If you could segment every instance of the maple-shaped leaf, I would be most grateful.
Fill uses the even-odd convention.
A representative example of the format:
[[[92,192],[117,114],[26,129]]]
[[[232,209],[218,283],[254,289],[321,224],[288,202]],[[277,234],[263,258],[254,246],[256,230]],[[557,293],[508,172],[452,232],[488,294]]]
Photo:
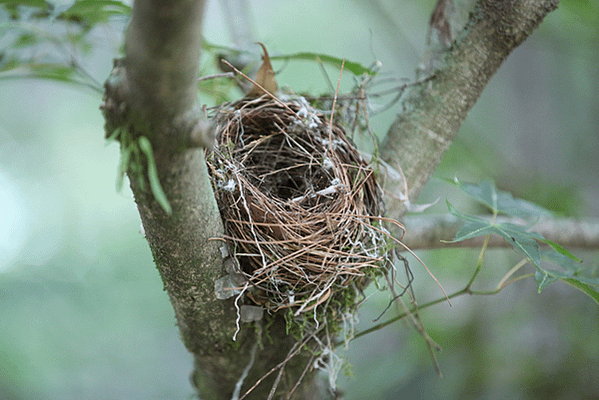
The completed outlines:
[[[574,287],[590,297],[599,304],[599,278],[595,275],[589,275],[583,269],[583,262],[559,244],[545,238],[537,232],[531,231],[529,226],[487,219],[461,213],[447,200],[448,211],[455,216],[466,221],[456,234],[455,238],[447,243],[454,243],[480,236],[495,234],[504,238],[515,250],[523,255],[533,264],[536,269],[534,276],[539,294],[544,288],[557,281],[562,281]],[[465,183],[455,178],[446,182],[454,184],[476,201],[488,207],[495,216],[500,213],[511,215],[521,218],[552,216],[549,211],[537,205],[524,200],[515,198],[509,193],[498,190],[492,182],[484,181],[479,184]],[[549,269],[545,266],[547,262],[562,268],[556,269]],[[548,248],[542,250],[539,243],[548,244]]]
[[[456,177],[453,179],[444,179],[446,182],[456,186],[476,201],[486,206],[494,213],[500,213],[522,218],[539,217],[551,217],[552,213],[540,206],[522,199],[513,198],[511,193],[499,190],[492,181],[485,180],[478,184],[463,182]]]
[[[275,76],[275,72],[272,67],[267,49],[261,42],[256,42],[263,48],[264,54],[262,58],[263,62],[258,71],[255,78],[255,83],[252,89],[246,96],[249,97],[259,97],[265,94],[265,90],[274,95],[278,88]]]
[[[541,235],[533,231],[529,232],[526,227],[505,222],[501,223],[487,220],[477,217],[460,213],[447,199],[446,202],[450,213],[459,218],[467,221],[465,225],[458,231],[455,238],[449,243],[454,243],[480,236],[492,234],[496,234],[502,237],[513,246],[515,250],[519,252],[529,259],[539,269],[541,259],[540,252],[540,248],[536,240],[540,240],[544,239]]]

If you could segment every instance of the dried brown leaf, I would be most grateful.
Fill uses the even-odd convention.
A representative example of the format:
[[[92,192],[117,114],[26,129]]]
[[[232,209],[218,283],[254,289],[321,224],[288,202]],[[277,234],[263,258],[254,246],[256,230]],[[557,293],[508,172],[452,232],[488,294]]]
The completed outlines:
[[[272,67],[267,49],[261,42],[256,42],[263,48],[264,54],[262,58],[263,62],[258,71],[255,78],[255,83],[252,89],[247,95],[247,97],[259,97],[265,94],[265,90],[271,94],[275,94],[278,88],[275,76],[275,72]]]

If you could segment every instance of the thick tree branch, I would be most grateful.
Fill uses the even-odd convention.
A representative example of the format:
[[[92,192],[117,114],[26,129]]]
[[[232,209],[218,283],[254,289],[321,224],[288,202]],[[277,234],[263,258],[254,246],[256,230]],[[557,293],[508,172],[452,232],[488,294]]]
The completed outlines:
[[[201,30],[205,0],[136,0],[131,21],[126,33],[125,44],[126,57],[124,61],[126,77],[129,118],[139,127],[143,127],[144,135],[149,136],[155,147],[174,149],[202,146],[207,147],[211,145],[210,132],[200,111],[197,95],[197,82],[202,41]]]
[[[167,122],[171,122],[173,116],[189,109],[196,103],[197,89],[193,83],[197,77],[201,50],[201,29],[204,1],[192,0],[166,1],[154,0],[136,0],[132,18],[126,34],[126,57],[127,75],[131,82],[131,91],[135,99],[141,103],[138,107],[147,115],[152,115],[154,120]]]
[[[149,245],[173,306],[182,338],[187,348],[197,357],[226,351],[234,331],[236,314],[231,301],[216,300],[213,282],[224,274],[221,249],[224,243],[212,239],[223,236],[223,227],[209,179],[202,149],[185,149],[194,128],[202,120],[197,99],[197,77],[201,44],[201,30],[204,1],[192,0],[137,0],[134,5],[132,19],[126,35],[126,56],[124,61],[118,62],[106,84],[106,91],[102,107],[107,121],[107,134],[117,129],[135,139],[143,135],[151,141],[158,177],[172,210],[171,216],[167,214],[156,200],[147,176],[130,165],[127,171]]]
[[[442,243],[453,239],[465,222],[451,215],[423,215],[421,216],[405,216],[404,223],[406,230],[406,234],[402,241],[413,250],[420,249],[432,249],[466,247],[481,247],[485,237],[476,238],[457,243]],[[589,250],[599,250],[599,220],[595,219],[578,220],[570,218],[559,218],[551,219],[547,218],[541,220],[532,226],[531,230],[541,234],[547,239],[558,243],[566,248],[573,248]],[[510,243],[498,236],[492,235],[489,242],[488,247],[511,247]],[[516,218],[498,217],[495,222],[502,223],[507,222],[517,224],[523,224],[522,220]]]
[[[421,85],[410,88],[403,101],[403,110],[391,126],[381,152],[382,158],[396,169],[403,169],[407,182],[408,196],[412,201],[416,198],[436,168],[455,137],[462,123],[491,78],[513,49],[520,45],[541,22],[546,15],[557,7],[558,0],[480,0],[475,7],[464,29],[445,55],[439,68],[434,71],[435,78]],[[406,212],[403,202],[398,201],[387,204],[389,215],[398,218]]]
[[[141,186],[135,178],[130,180],[149,244],[174,308],[183,339],[188,349],[196,354],[206,352],[207,342],[217,346],[230,339],[234,325],[230,304],[217,300],[214,295],[214,280],[223,275],[222,264],[221,243],[210,238],[222,236],[223,227],[210,184],[202,150],[180,150],[178,137],[186,134],[185,128],[193,124],[200,117],[193,112],[198,109],[196,81],[201,47],[201,29],[204,1],[190,0],[173,1],[151,0],[137,0],[134,6],[132,19],[126,35],[125,81],[129,122],[132,130],[151,139],[159,178],[173,211],[170,216],[163,211],[146,184]]]

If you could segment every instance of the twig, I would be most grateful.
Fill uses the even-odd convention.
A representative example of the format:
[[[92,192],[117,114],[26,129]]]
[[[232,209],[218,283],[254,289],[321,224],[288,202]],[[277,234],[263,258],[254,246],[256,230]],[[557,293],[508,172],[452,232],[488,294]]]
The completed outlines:
[[[379,228],[372,226],[370,228],[375,230],[381,233],[385,234],[395,242],[407,251],[414,257],[418,260],[420,264],[424,266],[425,269],[433,279],[438,285],[444,294],[449,304],[451,305],[450,299],[447,294],[440,282],[438,280],[423,261],[407,246],[400,240],[391,235],[387,232],[385,232]],[[364,222],[357,219],[358,222],[363,223]],[[399,222],[396,223],[400,226],[402,225]],[[373,218],[372,216],[368,218]]]
[[[332,146],[332,130],[334,113],[338,94],[341,79],[344,67],[345,61],[345,59],[343,59],[341,66],[340,72],[334,97],[333,102],[331,109],[331,115],[329,119],[329,145],[331,152],[333,151]]]
[[[307,372],[312,365],[315,356],[312,354],[302,373],[293,387],[288,394],[286,400],[289,400],[294,392],[300,384],[304,377]]]
[[[241,390],[241,388],[245,379],[248,375],[250,370],[254,363],[258,347],[260,340],[256,338],[256,340],[252,347],[250,354],[250,360],[248,364],[242,373],[240,377],[236,383],[234,391],[232,395],[231,400],[235,400],[239,399],[239,395]]]
[[[387,311],[392,305],[397,298],[403,296],[411,287],[414,277],[409,267],[407,259],[397,254],[398,257],[403,261],[406,271],[408,278],[408,282],[404,289],[403,287],[402,293],[396,294],[395,292],[393,297],[385,308],[378,317],[372,320],[373,323],[379,320]],[[393,275],[395,268],[388,268]],[[393,276],[390,281],[396,281]],[[414,298],[413,294],[411,298]]]
[[[467,288],[469,290],[474,281],[478,275],[482,267],[484,258],[485,252],[487,248],[489,239],[491,235],[487,235],[484,242],[480,252],[479,255],[476,266],[475,272],[466,286],[466,290]]]
[[[496,288],[496,290],[501,290],[504,286],[510,277],[523,266],[527,264],[529,260],[525,258],[515,265],[499,282]]]
[[[462,289],[450,294],[446,297],[436,299],[418,306],[418,310],[422,310],[438,304],[447,300],[447,298],[452,299],[466,294],[473,295],[496,295],[511,284],[520,280],[534,277],[534,274],[529,274],[521,275],[511,280],[505,282],[502,286],[490,291],[474,291],[465,287]],[[381,329],[407,316],[409,314],[404,312],[386,321],[360,332],[356,333],[352,339],[352,341],[358,338]],[[337,346],[343,344],[343,342],[338,342],[334,345]],[[416,308],[415,307],[409,310],[411,312],[415,312]]]
[[[226,73],[221,73],[204,76],[197,79],[198,82],[214,79],[221,78],[235,78],[235,75],[231,72],[224,72]]]
[[[267,400],[272,400],[273,397],[279,384],[281,378],[285,368],[285,366],[284,366],[282,367],[281,367],[274,382],[268,397]]]
[[[308,341],[318,333],[322,328],[315,331],[304,339],[301,343],[296,342],[289,352],[285,359],[274,367],[260,378],[256,382],[251,388],[247,390],[244,394],[239,400],[242,400],[252,391],[265,379],[272,373],[278,369],[286,365],[288,361],[298,353]]]
[[[398,314],[402,314],[399,308],[403,309],[403,314],[405,314],[412,325],[424,339],[432,359],[436,371],[439,376],[442,376],[436,356],[433,350],[440,351],[440,347],[427,333],[418,314],[418,307],[414,298],[411,300],[414,305],[413,311],[409,309],[395,290],[394,282],[390,280],[388,275],[385,275],[389,285],[389,290],[393,293],[397,307],[398,305]]]

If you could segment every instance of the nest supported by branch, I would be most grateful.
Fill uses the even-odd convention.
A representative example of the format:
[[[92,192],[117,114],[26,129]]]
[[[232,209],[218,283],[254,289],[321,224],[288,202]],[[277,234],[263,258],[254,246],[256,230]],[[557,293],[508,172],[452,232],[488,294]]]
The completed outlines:
[[[229,272],[234,283],[228,290],[246,294],[255,304],[271,310],[292,307],[296,315],[313,310],[342,289],[361,287],[377,269],[382,268],[389,249],[388,234],[380,224],[383,207],[381,193],[372,168],[364,161],[341,127],[332,122],[321,112],[312,108],[303,97],[291,97],[282,101],[265,96],[252,100],[245,99],[219,109],[213,119],[217,127],[217,145],[207,158],[215,194],[225,226],[226,237],[236,262]]]

